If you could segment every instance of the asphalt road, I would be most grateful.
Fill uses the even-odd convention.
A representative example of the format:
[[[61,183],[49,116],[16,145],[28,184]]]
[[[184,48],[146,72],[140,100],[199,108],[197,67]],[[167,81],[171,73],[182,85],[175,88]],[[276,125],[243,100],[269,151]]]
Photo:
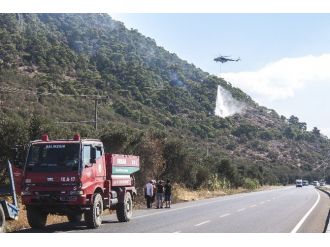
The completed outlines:
[[[324,193],[317,190],[312,186],[297,188],[291,186],[278,189],[234,195],[184,203],[179,203],[172,205],[172,208],[135,210],[131,222],[121,223],[118,222],[115,215],[104,216],[102,227],[93,230],[87,229],[83,224],[75,225],[67,223],[58,224],[46,227],[45,232],[79,232],[84,233],[88,232],[141,233],[151,233],[155,232],[162,233],[251,233],[279,233],[302,232],[323,232],[329,208],[329,197]],[[24,230],[23,232],[30,232],[33,230]]]

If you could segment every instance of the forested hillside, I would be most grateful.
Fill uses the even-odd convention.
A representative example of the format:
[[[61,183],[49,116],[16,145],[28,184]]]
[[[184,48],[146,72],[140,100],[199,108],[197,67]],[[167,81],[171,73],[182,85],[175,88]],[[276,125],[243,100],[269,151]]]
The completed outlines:
[[[10,147],[21,145],[21,156],[24,157],[24,146],[32,139],[38,139],[45,131],[53,138],[70,138],[78,131],[83,137],[100,138],[109,152],[141,155],[142,167],[136,179],[141,185],[148,179],[168,178],[192,188],[205,187],[212,189],[243,186],[254,187],[263,184],[288,183],[299,177],[317,179],[330,171],[322,169],[328,161],[329,140],[315,128],[308,132],[306,124],[293,115],[288,120],[274,111],[258,105],[246,94],[222,79],[207,73],[186,61],[158,46],[155,40],[144,36],[136,30],[129,30],[106,14],[0,14],[0,162],[3,169],[5,159],[10,156]],[[214,115],[218,84],[245,106],[242,112],[224,119]],[[98,129],[93,127],[95,100],[98,108]]]

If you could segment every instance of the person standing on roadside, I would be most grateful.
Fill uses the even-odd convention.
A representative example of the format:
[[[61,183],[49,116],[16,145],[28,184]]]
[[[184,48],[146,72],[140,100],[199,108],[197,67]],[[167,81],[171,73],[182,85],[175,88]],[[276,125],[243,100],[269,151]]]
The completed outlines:
[[[153,186],[153,190],[152,203],[156,202],[155,201],[156,196],[157,192],[156,184],[156,180],[151,180]]]
[[[147,204],[147,208],[151,208],[152,206],[153,191],[154,192],[152,181],[150,181],[146,184],[145,189],[145,196]]]
[[[163,181],[159,180],[156,186],[157,193],[156,195],[157,203],[156,207],[157,209],[159,208],[163,208],[163,200],[164,190]]]
[[[169,208],[171,207],[171,195],[172,187],[170,183],[170,181],[168,178],[164,187],[165,203],[166,206],[164,207]]]

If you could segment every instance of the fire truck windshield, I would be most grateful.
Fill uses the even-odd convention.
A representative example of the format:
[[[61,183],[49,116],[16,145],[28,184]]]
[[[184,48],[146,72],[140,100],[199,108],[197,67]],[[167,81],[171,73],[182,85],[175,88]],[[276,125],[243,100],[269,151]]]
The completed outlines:
[[[26,165],[26,171],[43,171],[48,172],[52,171],[56,172],[69,171],[73,171],[78,170],[79,164],[79,157],[80,143],[52,143],[48,144],[35,144],[30,146],[29,153]]]

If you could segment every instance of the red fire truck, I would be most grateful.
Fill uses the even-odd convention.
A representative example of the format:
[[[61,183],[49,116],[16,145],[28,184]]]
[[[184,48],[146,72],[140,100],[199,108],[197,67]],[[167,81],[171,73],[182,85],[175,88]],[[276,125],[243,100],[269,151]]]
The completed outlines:
[[[27,157],[24,168],[22,186],[22,201],[26,208],[29,225],[33,228],[42,228],[45,226],[48,214],[67,215],[69,222],[77,222],[81,220],[83,215],[87,227],[92,228],[96,228],[100,226],[102,222],[102,213],[104,209],[115,209],[117,217],[120,222],[124,222],[129,221],[132,216],[132,203],[136,195],[136,191],[134,178],[132,174],[139,170],[139,157],[130,155],[110,154],[104,152],[103,144],[100,140],[90,139],[81,139],[79,135],[75,135],[72,140],[49,140],[48,135],[43,135],[41,140],[37,140],[30,143]]]

